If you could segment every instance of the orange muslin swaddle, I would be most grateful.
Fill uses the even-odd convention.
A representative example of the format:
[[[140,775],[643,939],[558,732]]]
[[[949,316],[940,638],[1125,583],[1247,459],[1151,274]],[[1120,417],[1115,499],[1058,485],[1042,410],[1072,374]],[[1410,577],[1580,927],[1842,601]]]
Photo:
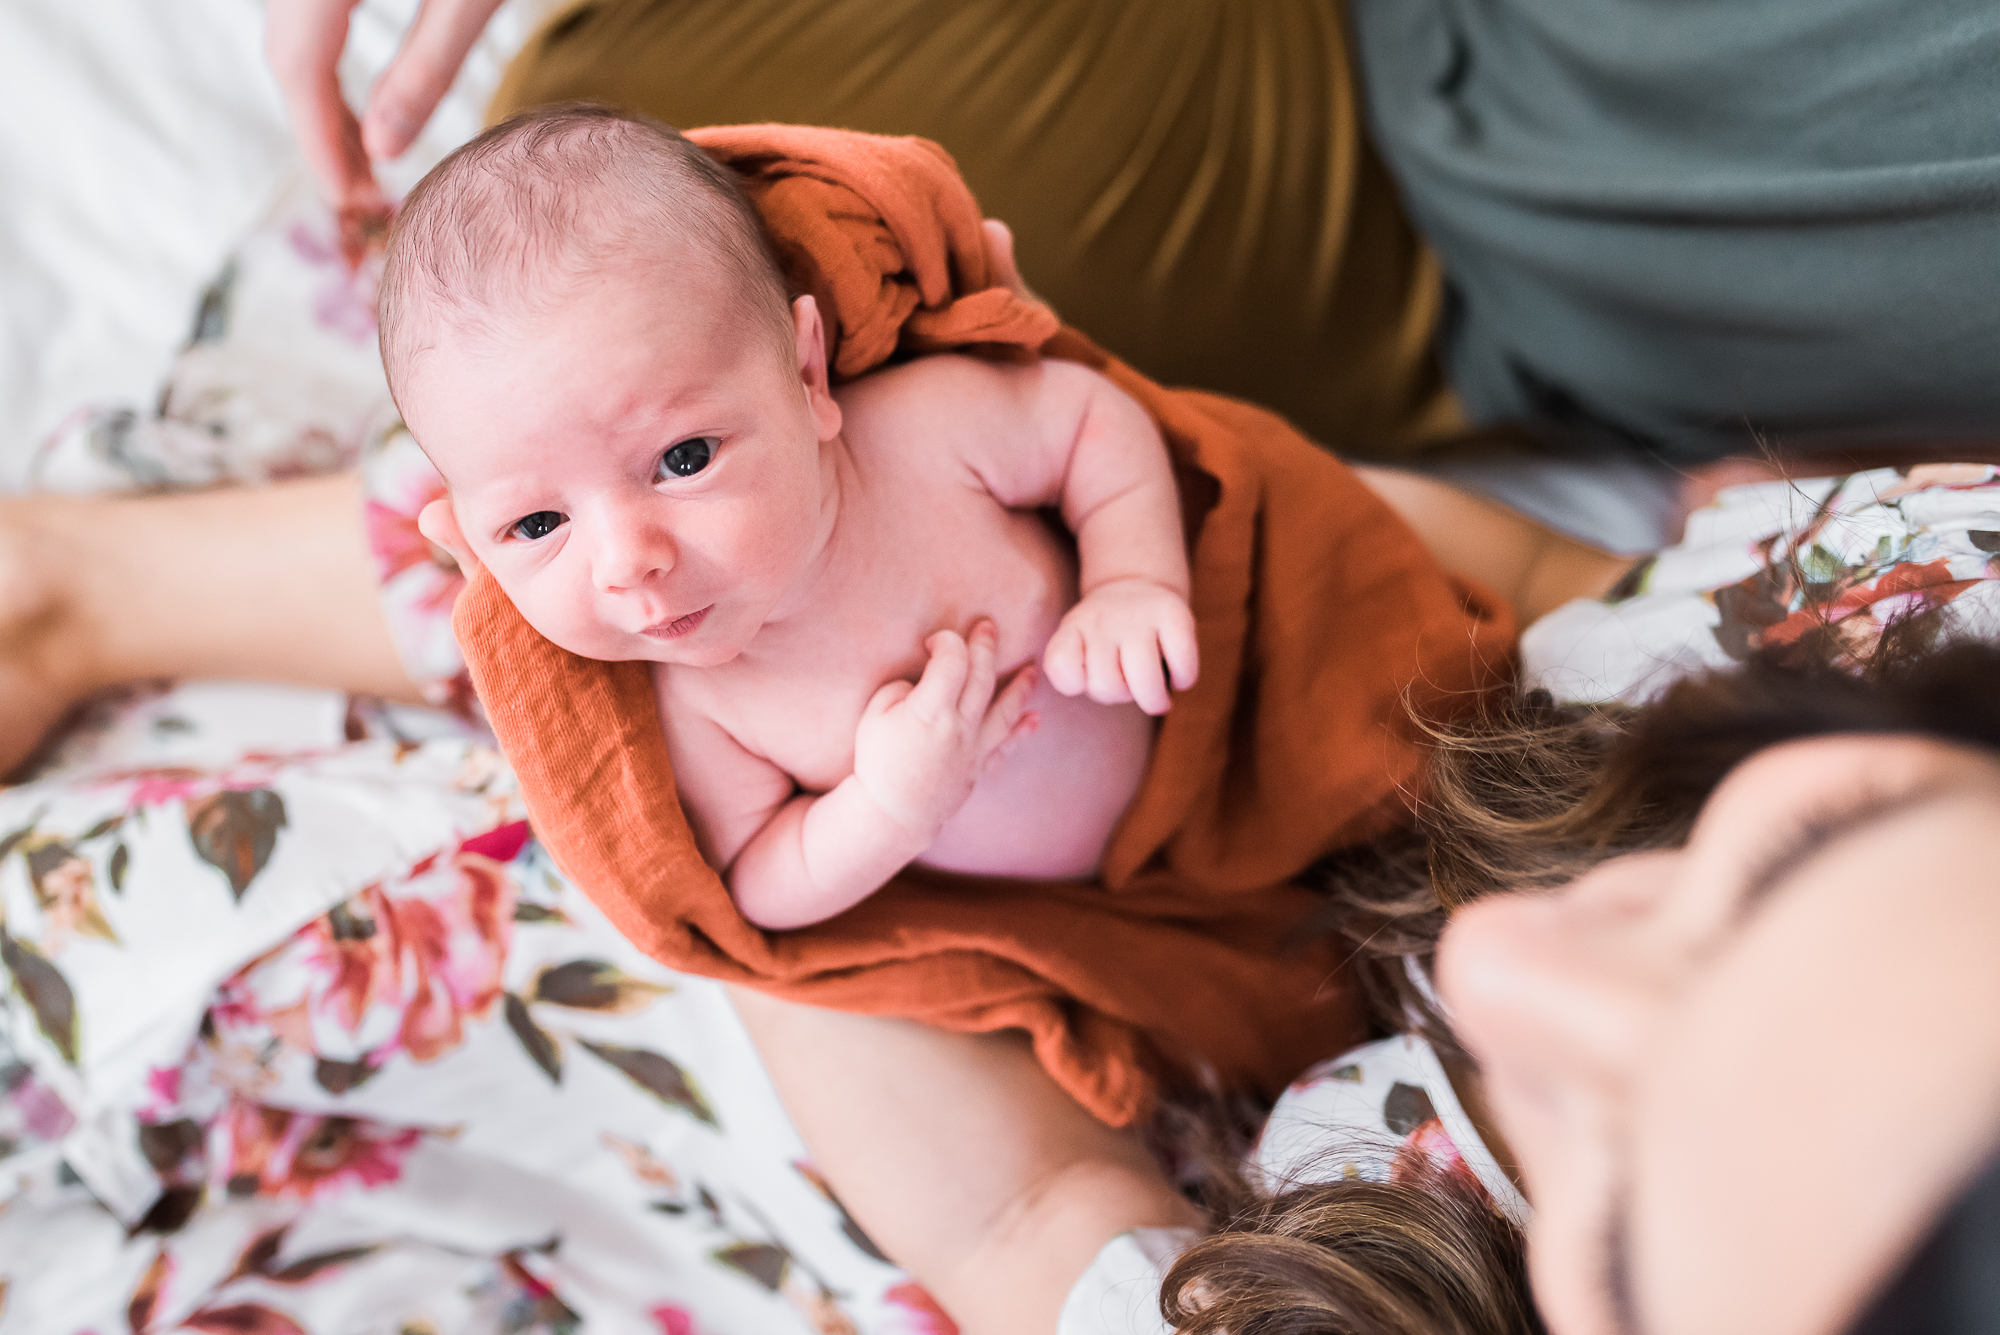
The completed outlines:
[[[893,357],[948,350],[1069,358],[1100,369],[1153,413],[1173,450],[1187,513],[1202,675],[1163,721],[1143,786],[1114,833],[1095,883],[986,880],[909,869],[854,909],[813,927],[768,934],[747,923],[697,849],[679,805],[646,664],[582,660],[539,637],[485,572],[476,572],[456,607],[455,628],[479,692],[549,853],[639,948],[668,965],[822,1007],[909,1017],[957,1031],[1025,1030],[1051,1075],[1101,1120],[1123,1125],[1145,1112],[1163,1070],[1272,1094],[1310,1063],[1360,1038],[1362,1023],[1333,941],[1291,939],[1320,901],[1289,880],[1318,857],[1399,824],[1421,779],[1422,751],[1407,714],[1446,715],[1505,681],[1511,665],[1513,619],[1493,598],[1447,578],[1404,525],[1345,467],[1270,413],[1210,394],[1157,387],[1060,324],[1049,309],[993,285],[976,203],[947,154],[924,140],[769,125],[698,130],[688,136],[743,177],[793,289],[819,301],[835,379],[853,379]]]

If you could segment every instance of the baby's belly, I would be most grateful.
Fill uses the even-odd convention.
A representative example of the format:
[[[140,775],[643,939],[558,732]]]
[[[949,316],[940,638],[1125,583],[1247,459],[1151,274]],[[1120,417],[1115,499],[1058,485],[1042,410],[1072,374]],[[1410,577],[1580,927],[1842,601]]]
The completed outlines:
[[[1030,707],[1041,715],[1041,727],[993,770],[982,776],[969,799],[919,861],[922,865],[958,873],[1042,879],[1083,878],[1096,874],[1111,831],[1137,792],[1143,778],[1156,729],[1156,722],[1133,705],[1107,706],[1057,695],[1043,680],[1031,698]]]

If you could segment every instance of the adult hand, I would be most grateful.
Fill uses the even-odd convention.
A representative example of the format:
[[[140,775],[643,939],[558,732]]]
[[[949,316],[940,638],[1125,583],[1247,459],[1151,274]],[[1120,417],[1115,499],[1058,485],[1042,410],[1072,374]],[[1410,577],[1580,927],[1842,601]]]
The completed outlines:
[[[307,163],[326,198],[341,214],[344,232],[351,223],[387,217],[388,204],[372,171],[371,160],[393,158],[407,151],[448,89],[467,55],[501,0],[425,0],[397,55],[370,92],[364,117],[358,119],[342,96],[336,69],[348,36],[350,17],[359,0],[268,0],[265,48]]]
[[[1002,220],[988,218],[982,221],[982,231],[995,285],[1008,288],[1020,297],[1046,305],[1047,303],[1029,288],[1020,274],[1014,250],[1014,240],[1010,229]]]

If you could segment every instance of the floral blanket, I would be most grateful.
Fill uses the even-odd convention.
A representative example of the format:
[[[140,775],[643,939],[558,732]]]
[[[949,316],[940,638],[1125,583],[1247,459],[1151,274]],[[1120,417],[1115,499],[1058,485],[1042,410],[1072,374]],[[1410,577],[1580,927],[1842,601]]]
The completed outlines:
[[[498,754],[447,719],[377,711],[373,737],[222,758],[203,739],[229,735],[243,688],[187,687],[114,701],[50,774],[0,793],[0,951],[10,983],[0,1013],[0,1331],[403,1332],[931,1332],[951,1329],[929,1298],[877,1253],[816,1176],[720,986],[672,974],[638,955],[541,856]],[[327,702],[308,691],[293,696],[295,728]],[[409,736],[413,718],[442,735]]]
[[[100,702],[33,781],[0,791],[0,1333],[327,1335],[590,1331],[694,1335],[950,1332],[934,1302],[876,1250],[816,1175],[720,985],[672,973],[636,953],[552,866],[531,837],[508,770],[469,711],[447,622],[458,579],[413,528],[436,481],[395,421],[374,353],[373,273],[341,264],[331,220],[297,189],[286,194],[201,301],[187,347],[154,405],[83,407],[44,443],[40,476],[69,487],[168,486],[282,478],[370,461],[367,522],[391,618],[414,673],[437,684],[438,710],[397,709],[328,692],[213,682],[137,690]]]

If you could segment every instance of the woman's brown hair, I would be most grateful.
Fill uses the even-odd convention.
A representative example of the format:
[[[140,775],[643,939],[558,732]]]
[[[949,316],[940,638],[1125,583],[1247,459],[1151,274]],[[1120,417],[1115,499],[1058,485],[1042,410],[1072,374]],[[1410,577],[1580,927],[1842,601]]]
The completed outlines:
[[[1832,639],[1754,657],[1737,668],[1684,680],[1645,709],[1566,707],[1535,691],[1470,724],[1435,731],[1435,767],[1414,828],[1378,846],[1330,857],[1309,875],[1328,898],[1321,924],[1352,942],[1356,974],[1381,1033],[1416,1030],[1455,1053],[1449,1030],[1405,961],[1428,962],[1450,910],[1486,894],[1561,886],[1612,856],[1682,845],[1707,798],[1730,771],[1754,753],[1785,741],[1833,733],[1913,733],[2000,751],[2000,647],[1971,641],[1939,646],[1940,617],[1923,612],[1886,629],[1866,662],[1855,662],[1851,644]],[[1400,1160],[1394,1181],[1330,1180],[1258,1200],[1239,1180],[1211,1189],[1219,1200],[1238,1193],[1221,1229],[1182,1256],[1162,1283],[1162,1313],[1186,1335],[1519,1335],[1542,1330],[1528,1292],[1523,1237],[1464,1172],[1408,1170]]]

